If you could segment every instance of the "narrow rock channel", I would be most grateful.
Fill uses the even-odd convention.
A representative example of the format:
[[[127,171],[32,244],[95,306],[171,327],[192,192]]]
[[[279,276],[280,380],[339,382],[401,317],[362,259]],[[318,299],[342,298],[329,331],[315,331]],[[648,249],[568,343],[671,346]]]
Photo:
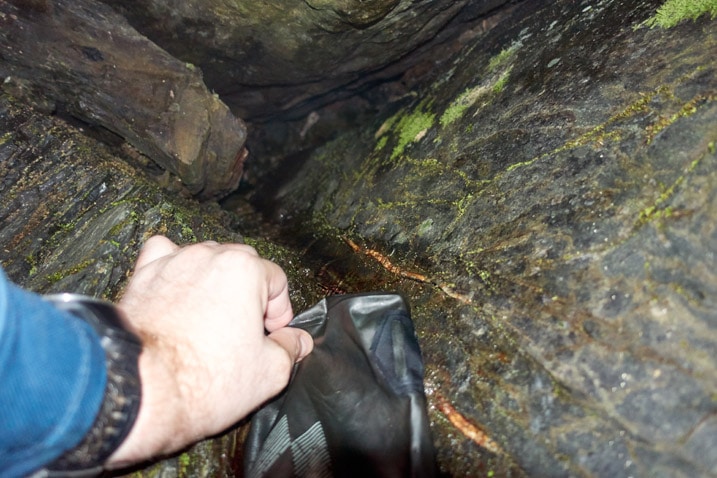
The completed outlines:
[[[252,196],[268,216],[283,227],[284,238],[320,263],[313,271],[328,292],[386,289],[399,290],[410,298],[428,369],[426,382],[441,467],[452,476],[690,476],[716,473],[717,457],[704,446],[717,443],[715,424],[714,295],[717,284],[710,265],[716,257],[714,171],[717,114],[714,54],[717,50],[714,21],[709,12],[669,28],[656,28],[653,19],[661,2],[640,2],[632,6],[608,1],[521,4],[486,34],[476,36],[403,98],[370,109],[353,128],[337,133],[323,145],[279,163],[281,172]]]
[[[39,292],[74,291],[116,300],[120,296],[141,243],[155,233],[183,244],[206,240],[245,241],[287,270],[294,309],[302,310],[327,295],[375,290],[398,291],[408,298],[426,365],[425,387],[440,469],[443,476],[671,476],[717,476],[717,4],[712,0],[695,2],[591,0],[446,2],[375,1],[365,11],[352,9],[354,2],[304,2],[291,8],[271,0],[261,9],[207,0],[202,16],[187,4],[169,12],[166,2],[27,2],[0,2],[0,233],[2,266],[15,282]],[[236,429],[138,471],[133,476],[241,476],[242,423]],[[31,29],[53,29],[41,43]],[[141,81],[128,81],[141,63]]]

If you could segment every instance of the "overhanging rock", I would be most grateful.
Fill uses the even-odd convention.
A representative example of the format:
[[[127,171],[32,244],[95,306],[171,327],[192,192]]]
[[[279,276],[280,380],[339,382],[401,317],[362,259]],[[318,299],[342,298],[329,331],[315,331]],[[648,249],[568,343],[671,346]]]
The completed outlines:
[[[242,242],[245,238],[230,229],[231,217],[215,203],[182,199],[159,188],[131,158],[118,157],[111,149],[58,118],[38,112],[0,91],[0,245],[0,259],[3,269],[14,282],[38,293],[76,292],[115,301],[120,296],[132,271],[135,259],[144,241],[152,235],[163,234],[180,245],[208,240],[222,242]],[[203,441],[182,453],[167,458],[148,469],[133,472],[132,476],[232,476],[240,467],[241,429],[234,429],[219,437]],[[294,308],[300,310],[315,302],[320,295],[305,278],[299,258],[282,248],[264,241],[247,239],[264,257],[274,260],[284,268],[290,281]]]
[[[88,0],[49,2],[16,2],[18,6],[4,1],[0,3],[0,77],[14,94],[36,101],[44,96],[46,109],[68,113],[92,125],[98,125],[116,133],[167,170],[177,175],[192,194],[207,198],[225,195],[237,187],[247,153],[245,147],[246,129],[242,121],[234,116],[220,99],[208,91],[198,69],[173,57],[134,30],[123,17],[101,3]]]

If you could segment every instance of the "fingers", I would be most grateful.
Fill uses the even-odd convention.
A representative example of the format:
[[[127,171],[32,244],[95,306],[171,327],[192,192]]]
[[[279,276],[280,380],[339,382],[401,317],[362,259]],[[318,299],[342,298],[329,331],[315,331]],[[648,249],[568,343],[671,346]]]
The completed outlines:
[[[163,257],[171,254],[179,250],[181,248],[166,237],[157,235],[149,238],[144,245],[136,262],[135,270],[139,269],[152,262]]]
[[[270,333],[286,325],[293,319],[293,313],[288,291],[288,285],[287,278],[283,270],[277,265],[272,262],[264,260],[266,278],[266,282],[268,287],[268,300],[264,319],[264,326]]]
[[[274,331],[268,335],[268,338],[280,345],[289,355],[292,365],[307,356],[313,349],[314,344],[311,335],[307,332],[301,329],[290,327],[285,327]]]
[[[145,243],[141,251],[136,263],[135,269],[138,269],[156,260],[179,251],[182,247],[176,244],[166,237],[160,235],[156,235],[149,238]],[[258,253],[253,247],[243,244],[222,244],[211,240],[185,247],[192,247],[201,246],[213,248],[221,248],[229,250],[237,250],[248,254],[255,257],[259,257]]]
[[[312,351],[314,346],[312,336],[307,332],[297,328],[285,327],[271,333],[262,339],[268,342],[262,347],[263,353],[260,359],[261,368],[255,381],[257,385],[251,390],[255,395],[251,403],[259,404],[274,396],[286,387],[291,377],[294,364],[305,357]]]
[[[263,282],[266,286],[266,308],[264,312],[264,328],[271,332],[287,325],[293,317],[293,313],[288,291],[288,283],[284,271],[277,265],[271,261],[260,258],[258,253],[253,247],[243,244],[221,244],[214,241],[206,241],[201,243],[183,247],[179,246],[166,237],[158,235],[148,239],[142,249],[136,263],[135,270],[138,270],[159,259],[175,254],[190,254],[195,257],[202,258],[199,262],[205,262],[209,257],[202,254],[202,247],[205,252],[216,251],[210,255],[233,251],[238,252],[257,261],[260,266],[256,271],[261,271],[260,276],[256,276],[255,280]]]

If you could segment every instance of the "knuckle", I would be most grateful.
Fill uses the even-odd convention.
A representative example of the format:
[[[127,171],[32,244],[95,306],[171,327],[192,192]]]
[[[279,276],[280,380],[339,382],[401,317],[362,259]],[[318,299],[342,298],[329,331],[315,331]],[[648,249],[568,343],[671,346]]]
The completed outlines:
[[[200,243],[194,244],[185,247],[180,251],[189,259],[197,261],[202,261],[211,256],[212,252],[212,247],[204,243]]]
[[[261,260],[256,256],[251,255],[245,251],[234,249],[224,249],[217,252],[214,258],[213,267],[231,274],[235,274],[239,273],[247,279],[260,277],[262,273],[262,267]]]
[[[259,255],[255,248],[249,245],[245,244],[238,244],[239,248],[243,250],[247,253],[252,255],[257,256]]]

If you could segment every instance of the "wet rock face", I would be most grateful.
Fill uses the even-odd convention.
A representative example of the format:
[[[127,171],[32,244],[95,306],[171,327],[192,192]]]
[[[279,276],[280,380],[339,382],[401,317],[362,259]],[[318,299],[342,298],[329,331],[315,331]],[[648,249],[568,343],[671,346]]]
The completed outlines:
[[[522,2],[494,30],[463,36],[458,54],[444,62],[432,85],[415,85],[361,128],[346,132],[314,153],[301,152],[301,164],[284,164],[286,181],[271,194],[276,210],[301,242],[300,253],[288,259],[275,245],[255,243],[262,254],[288,269],[297,311],[317,299],[303,252],[318,249],[327,262],[314,271],[323,293],[399,289],[409,298],[425,358],[432,425],[443,471],[456,476],[702,476],[717,473],[717,384],[715,316],[717,229],[717,64],[717,20],[704,16],[667,30],[645,27],[660,1]],[[111,129],[182,177],[193,193],[223,192],[236,183],[244,137],[243,126],[204,88],[198,71],[184,61],[197,64],[237,108],[254,116],[311,108],[340,84],[350,93],[375,77],[365,75],[403,56],[454,20],[471,18],[507,2],[333,1],[230,3],[199,9],[195,5],[130,2],[118,7],[137,29],[183,60],[176,60],[150,42],[112,10],[95,2],[0,1],[0,70],[8,96],[0,96],[0,233],[3,267],[16,282],[39,292],[71,290],[115,299],[120,294],[141,241],[160,232],[179,242],[239,240],[216,208],[169,197],[141,173],[58,119],[27,110],[17,98],[31,99],[47,112],[60,110]],[[177,456],[161,465],[182,474],[231,475],[235,435],[228,436],[195,465]],[[133,95],[144,99],[137,104],[123,101]]]
[[[233,115],[219,98],[208,91],[198,70],[168,54],[134,30],[123,17],[104,5],[87,0],[46,2],[18,0],[12,3],[0,2],[0,77],[4,82],[3,88],[28,101],[40,103],[49,111],[58,111],[112,131],[181,179],[190,193],[209,198],[225,195],[238,186],[247,152],[244,147],[247,132],[244,123]]]
[[[119,298],[133,269],[135,259],[144,241],[154,234],[162,234],[181,245],[208,240],[223,242],[243,242],[244,238],[231,226],[230,216],[215,203],[203,203],[181,198],[162,189],[145,174],[145,163],[127,155],[121,155],[57,117],[51,117],[0,91],[0,250],[0,264],[10,279],[28,289],[40,293],[76,292],[111,300]],[[205,440],[178,455],[167,458],[141,471],[133,471],[130,476],[190,476],[233,477],[241,467],[242,429],[234,429],[219,437]],[[312,282],[306,281],[298,256],[266,241],[246,239],[264,256],[281,264],[289,277],[293,304],[297,309],[306,308],[318,300],[319,292]]]
[[[106,3],[124,14],[140,32],[178,58],[196,65],[200,68],[209,87],[218,92],[235,113],[246,120],[255,120],[293,111],[296,115],[304,115],[332,98],[360,88],[372,80],[367,75],[400,59],[434,37],[453,19],[460,20],[477,16],[507,2],[503,0],[417,2],[406,0],[317,0],[299,1],[271,0],[262,2],[206,0],[199,6],[194,2],[132,1]],[[340,87],[347,89],[343,93],[334,91]]]
[[[525,4],[487,36],[466,47],[433,85],[417,89],[413,98],[357,131],[346,133],[313,154],[275,194],[276,208],[301,230],[319,230],[335,236],[395,277],[410,296],[428,370],[427,383],[433,406],[433,423],[443,469],[453,475],[608,476],[696,476],[717,472],[717,362],[716,308],[717,192],[717,27],[707,15],[669,29],[648,29],[643,23],[661,3],[585,2],[558,1]]]
[[[162,190],[157,184],[146,177],[144,164],[127,156],[119,157],[105,145],[84,135],[82,131],[58,118],[48,116],[5,94],[0,93],[0,238],[3,247],[0,254],[3,269],[12,280],[31,290],[44,293],[72,291],[114,300],[119,296],[133,267],[134,260],[143,242],[153,234],[163,234],[180,244],[208,240],[242,242],[242,236],[227,229],[228,217],[216,204],[199,205]]]

